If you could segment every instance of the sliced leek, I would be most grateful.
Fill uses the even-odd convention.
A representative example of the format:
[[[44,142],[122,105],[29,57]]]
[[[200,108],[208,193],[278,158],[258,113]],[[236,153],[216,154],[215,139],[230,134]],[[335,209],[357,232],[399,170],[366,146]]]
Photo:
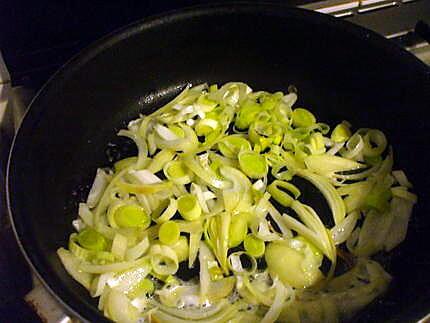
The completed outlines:
[[[153,321],[162,322],[322,322],[337,322],[351,317],[386,290],[390,277],[379,264],[369,259],[376,253],[390,251],[405,239],[413,207],[419,198],[411,191],[413,186],[402,169],[393,171],[393,152],[384,133],[377,129],[362,128],[355,131],[347,121],[340,122],[332,130],[308,109],[293,107],[298,98],[296,88],[290,87],[288,93],[255,91],[241,82],[230,82],[221,86],[204,84],[188,86],[173,100],[149,115],[141,115],[117,134],[130,138],[137,145],[137,155],[116,161],[111,169],[98,168],[86,202],[79,204],[78,217],[72,223],[77,232],[70,234],[67,250],[61,247],[57,253],[66,271],[95,297],[99,297],[98,307],[109,319],[119,322]],[[320,192],[327,202],[329,214],[320,214],[320,208],[309,198],[309,189],[300,190],[305,184]],[[356,266],[340,276],[336,275],[338,255],[356,261]],[[199,268],[197,275],[186,282],[179,277],[193,273],[193,268]],[[323,258],[330,262],[328,271],[323,264]]]

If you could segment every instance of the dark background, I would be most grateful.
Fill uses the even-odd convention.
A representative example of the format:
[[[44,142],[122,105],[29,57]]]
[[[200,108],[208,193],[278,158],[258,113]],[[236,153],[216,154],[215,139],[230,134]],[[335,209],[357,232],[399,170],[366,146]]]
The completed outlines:
[[[180,0],[172,1],[164,0],[134,1],[130,0],[102,1],[88,1],[66,0],[51,1],[41,0],[0,0],[0,48],[12,79],[13,85],[25,85],[35,89],[39,88],[53,72],[81,49],[97,39],[125,25],[148,16],[183,7],[214,2],[206,0]],[[316,1],[310,0],[286,0],[281,2],[292,6]],[[230,2],[219,0],[215,2]]]

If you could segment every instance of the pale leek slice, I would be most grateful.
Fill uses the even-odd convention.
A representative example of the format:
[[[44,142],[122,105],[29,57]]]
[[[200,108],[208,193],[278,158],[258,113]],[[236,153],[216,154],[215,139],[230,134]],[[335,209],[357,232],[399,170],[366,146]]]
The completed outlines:
[[[343,201],[338,193],[332,185],[323,177],[312,173],[306,170],[297,170],[297,175],[309,181],[319,189],[326,199],[333,215],[334,220],[336,224],[340,223],[345,217],[346,212],[345,205]]]
[[[253,179],[263,178],[267,174],[268,170],[266,159],[261,155],[257,153],[250,151],[243,151],[238,154],[239,163],[241,170],[249,177]]]
[[[152,268],[155,273],[159,275],[172,275],[176,273],[179,267],[179,263],[178,258],[174,250],[167,246],[163,245],[154,244],[151,248],[150,252],[151,262]]]
[[[57,249],[57,253],[64,267],[69,274],[78,282],[86,288],[90,290],[90,287],[93,276],[91,273],[85,272],[80,270],[80,265],[82,261],[67,250],[63,248]]]

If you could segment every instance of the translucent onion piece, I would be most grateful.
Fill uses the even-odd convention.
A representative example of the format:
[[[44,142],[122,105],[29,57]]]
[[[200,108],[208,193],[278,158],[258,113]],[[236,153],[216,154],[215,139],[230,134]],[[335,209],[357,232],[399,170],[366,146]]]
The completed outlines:
[[[197,199],[204,214],[205,213],[209,213],[209,210],[206,201],[206,199],[203,193],[201,186],[194,183],[192,183],[191,186],[190,191]]]
[[[331,155],[333,156],[339,152],[344,146],[344,143],[335,143],[326,153],[327,155]]]
[[[226,299],[220,301],[215,304],[202,308],[187,308],[186,310],[169,307],[155,301],[150,302],[161,311],[178,318],[186,320],[204,320],[209,319],[216,314],[225,308],[230,306]]]
[[[390,208],[393,218],[392,222],[388,230],[384,243],[384,247],[386,251],[390,251],[402,242],[406,237],[407,232],[408,224],[412,211],[413,206],[413,202],[403,199],[394,196],[391,202]]]
[[[87,227],[87,226],[81,219],[77,219],[72,221],[72,225],[75,229],[78,233],[79,232]]]
[[[92,285],[90,291],[92,297],[97,297],[101,296],[104,291],[107,284],[108,280],[113,278],[114,274],[112,273],[104,273],[106,274],[101,274],[98,278],[93,280]]]
[[[370,256],[383,249],[383,244],[389,231],[391,224],[393,220],[393,216],[390,212],[381,214],[374,210],[371,210],[366,214],[365,219],[359,234],[357,245],[355,248],[354,253],[358,256]]]
[[[153,219],[155,222],[160,224],[165,222],[169,220],[174,216],[177,211],[178,208],[177,201],[176,199],[171,198],[167,207],[161,214],[159,217]]]
[[[200,178],[206,183],[209,185],[219,189],[224,189],[230,186],[230,182],[224,181],[218,178],[217,177],[210,169],[204,169],[194,158],[190,157],[185,157],[184,160],[186,166]]]
[[[213,251],[224,273],[228,274],[229,271],[227,261],[227,256],[229,244],[229,234],[231,219],[231,214],[227,212],[223,212],[209,219],[205,224],[205,239],[206,241]]]
[[[138,320],[139,314],[137,309],[132,305],[130,301],[125,294],[115,290],[110,290],[106,304],[105,312],[109,318],[110,318],[114,321],[124,323],[134,323]]]
[[[335,223],[336,224],[340,223],[345,217],[346,210],[345,205],[339,194],[337,192],[335,188],[323,177],[312,173],[306,170],[298,170],[296,174],[309,181],[319,189],[326,199],[332,212]]]
[[[149,240],[147,236],[145,236],[139,243],[132,247],[126,250],[125,257],[126,260],[129,261],[135,260],[139,258],[143,255],[148,251],[150,245]]]
[[[363,152],[364,144],[363,138],[357,133],[355,133],[347,142],[345,148],[340,151],[340,153],[342,157],[354,160],[362,160],[363,156]]]
[[[140,258],[140,259],[132,261],[119,262],[103,265],[97,265],[86,263],[80,263],[79,266],[79,270],[82,272],[88,273],[101,274],[111,272],[116,272],[126,270],[133,267],[138,266],[146,262],[148,260],[144,258]]]
[[[112,253],[117,259],[122,260],[124,259],[127,248],[128,241],[126,237],[118,233],[117,233],[114,238],[112,243],[112,247],[111,251]]]
[[[309,287],[313,285],[323,278],[319,269],[318,269],[322,261],[321,253],[314,253],[308,243],[305,243],[297,239],[293,239],[288,241],[275,242],[269,243],[265,255],[265,259],[267,263],[269,272],[273,279],[279,278],[283,283],[299,289]]]
[[[173,141],[179,139],[179,137],[172,131],[168,128],[159,124],[158,124],[154,126],[154,129],[159,136],[164,140],[169,141]]]
[[[229,230],[229,248],[233,248],[238,246],[242,243],[246,236],[248,231],[248,223],[247,225],[248,219],[250,214],[241,212],[232,216],[232,217]]]
[[[155,140],[155,133],[152,132],[147,135],[147,141],[148,151],[150,155],[152,155],[156,152],[157,148]]]
[[[358,219],[358,215],[359,215],[357,211],[354,211],[347,215],[343,221],[338,225],[337,225],[331,229],[331,233],[333,240],[336,245],[338,245],[346,241],[351,234],[354,229]]]
[[[170,180],[176,184],[180,185],[184,185],[190,183],[192,178],[191,174],[189,174],[185,165],[180,161],[171,161],[167,163],[166,163],[163,169],[164,175]]]
[[[128,293],[132,291],[151,271],[151,266],[148,260],[141,265],[119,273],[117,273],[107,280],[107,283],[111,289],[114,289],[123,293]]]
[[[93,220],[94,216],[86,203],[79,203],[79,208],[78,212],[79,216],[83,221],[85,224],[86,225],[92,227],[94,224]]]
[[[199,287],[195,284],[189,285],[180,285],[176,283],[171,284],[166,284],[161,288],[154,292],[159,298],[162,304],[169,307],[176,307],[181,308],[185,306],[190,307],[200,306]]]
[[[319,249],[329,258],[333,258],[333,250],[326,245],[326,243],[322,242],[318,234],[311,230],[300,222],[287,214],[283,214],[282,219],[287,227],[292,230],[296,232],[300,235],[304,237],[313,244]]]
[[[209,323],[228,322],[235,317],[238,313],[237,306],[233,305],[225,307],[225,309],[218,312],[214,315],[210,317],[205,318],[202,322]],[[187,323],[191,321],[187,318],[188,319],[182,319],[176,316],[174,316],[160,310],[153,313],[153,317],[159,322],[164,323],[176,322],[174,323]]]
[[[158,172],[164,168],[166,164],[172,160],[175,157],[176,153],[172,150],[168,149],[164,149],[160,151],[160,152],[156,154],[148,165],[146,170],[154,174]],[[153,176],[153,182],[160,182],[158,181],[157,181]],[[146,183],[149,184],[151,183]]]
[[[257,263],[256,259],[245,252],[241,251],[231,253],[228,258],[229,267],[233,272],[239,275],[249,275],[254,274],[257,268]],[[251,263],[251,267],[248,269],[244,268],[242,264],[241,256],[246,256]]]
[[[140,170],[138,171],[132,170],[128,173],[130,174],[136,178],[142,184],[153,184],[162,182],[160,178],[148,170],[146,169],[144,170]]]
[[[336,156],[324,155],[312,155],[305,158],[304,161],[308,169],[316,173],[328,177],[332,177],[333,173],[338,172],[356,170],[364,167],[364,165],[348,159]]]
[[[57,253],[64,267],[69,274],[77,281],[86,288],[90,290],[90,285],[93,277],[90,273],[84,272],[80,270],[81,260],[76,257],[70,252],[63,248],[57,249]]]
[[[334,279],[326,286],[327,296],[333,299],[338,309],[341,319],[348,320],[356,313],[372,301],[386,290],[391,279],[391,278],[378,263],[367,259],[360,259],[355,267],[346,273]]]
[[[274,323],[278,318],[282,310],[287,297],[288,297],[288,293],[287,290],[282,283],[277,279],[275,279],[274,283],[276,294],[275,292],[275,297],[271,306],[261,321],[261,323]]]
[[[309,206],[301,203],[295,200],[290,207],[298,214],[300,219],[312,230],[320,237],[320,242],[324,247],[321,251],[325,250],[329,252],[327,255],[330,260],[335,261],[336,255],[336,251],[329,234],[321,220],[314,210]]]
[[[270,202],[269,201],[269,206],[268,210],[270,215],[281,231],[282,234],[284,238],[290,238],[292,237],[292,233],[290,229],[286,226],[283,220],[282,216]]]
[[[211,253],[209,249],[203,241],[200,242],[199,253],[200,270],[199,274],[200,282],[199,288],[200,286],[200,296],[201,300],[202,300],[206,299],[211,279],[210,277],[208,263],[210,260],[214,260],[214,258]]]
[[[88,195],[87,201],[86,204],[87,204],[89,208],[94,208],[97,204],[101,197],[105,189],[108,184],[110,178],[106,173],[105,171],[101,169],[97,169],[96,177],[95,178],[92,186]]]
[[[412,184],[409,181],[405,173],[401,170],[396,170],[398,171],[393,171],[392,174],[396,180],[400,185],[405,187],[408,188],[412,188]]]
[[[138,159],[136,163],[136,168],[140,168],[143,166],[148,155],[148,147],[146,142],[144,138],[137,135],[138,134],[131,131],[122,129],[118,133],[118,135],[121,136],[127,137],[133,140],[135,143],[138,149]]]
[[[256,225],[251,226],[251,229],[256,237],[263,241],[272,241],[279,240],[280,238],[279,234],[277,232],[273,232],[270,228],[269,223],[266,219],[261,219],[260,221],[256,222]]]
[[[254,286],[254,281],[251,282],[250,279],[251,276],[242,275],[237,277],[238,282],[240,287],[238,287],[239,295],[245,299],[247,303],[258,305],[258,304],[262,304],[266,306],[270,307],[273,302],[273,290],[267,290],[264,292],[261,291]]]
[[[374,183],[370,181],[361,181],[363,182],[358,182],[350,184],[344,185],[337,189],[337,191],[341,196],[348,195],[344,199],[345,208],[347,213],[355,211],[363,207],[366,201],[366,198],[372,189]]]
[[[151,262],[152,268],[156,274],[161,275],[171,275],[175,274],[179,267],[178,263],[178,259],[176,254],[169,246],[155,244],[151,248],[150,252]]]
[[[228,166],[224,166],[220,168],[221,174],[232,183],[231,187],[223,190],[222,195],[226,211],[231,212],[235,211],[239,212],[248,210],[251,204],[250,198],[251,184],[249,180],[243,173],[236,169]]]
[[[170,246],[175,252],[178,258],[178,262],[181,262],[187,260],[189,255],[189,245],[187,237],[183,236],[180,236],[178,241],[173,245]]]
[[[376,156],[382,154],[385,150],[387,146],[387,140],[383,132],[379,130],[375,129],[371,129],[364,135],[363,139],[364,141],[363,154],[366,156]]]
[[[127,192],[135,194],[151,194],[159,192],[165,190],[170,190],[173,185],[173,183],[169,182],[164,182],[152,184],[132,184],[124,182],[119,182],[118,185],[120,188]]]
[[[199,244],[201,239],[202,233],[202,231],[198,231],[200,232],[192,232],[190,235],[189,252],[188,267],[191,268],[193,267],[199,248]]]
[[[410,192],[408,192],[406,187],[392,187],[391,190],[392,195],[409,201],[413,204],[415,204],[417,201],[418,200],[416,195]]]
[[[161,149],[171,149],[176,151],[191,152],[197,149],[198,145],[198,140],[196,135],[193,129],[186,125],[180,125],[184,132],[185,136],[186,137],[174,140],[163,140],[156,137],[155,139],[157,146]]]

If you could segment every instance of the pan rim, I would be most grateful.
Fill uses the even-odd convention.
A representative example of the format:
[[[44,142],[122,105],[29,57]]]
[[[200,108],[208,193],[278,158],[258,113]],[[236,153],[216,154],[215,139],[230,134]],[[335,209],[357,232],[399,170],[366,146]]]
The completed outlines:
[[[378,47],[379,49],[395,53],[404,61],[415,68],[416,72],[425,78],[430,78],[430,69],[411,54],[374,32],[346,21],[326,15],[303,9],[290,7],[284,4],[267,2],[265,3],[235,2],[226,4],[226,3],[203,5],[184,8],[141,19],[128,25],[118,29],[96,41],[75,55],[53,74],[37,93],[31,102],[17,130],[12,143],[8,159],[6,175],[6,197],[7,209],[14,233],[20,249],[31,268],[43,285],[50,293],[68,312],[84,321],[106,320],[101,312],[82,300],[72,297],[66,302],[59,294],[60,288],[50,278],[43,275],[46,271],[37,259],[39,256],[31,252],[19,224],[21,217],[13,213],[15,203],[12,196],[14,190],[11,186],[11,176],[18,171],[14,166],[15,153],[20,140],[23,128],[31,123],[31,116],[40,114],[43,110],[41,105],[37,106],[37,101],[47,92],[58,84],[67,81],[67,78],[93,58],[118,43],[134,35],[159,26],[190,18],[216,15],[243,14],[255,12],[259,9],[269,16],[275,14],[281,17],[295,17],[339,29],[358,38],[372,42],[372,46]]]

